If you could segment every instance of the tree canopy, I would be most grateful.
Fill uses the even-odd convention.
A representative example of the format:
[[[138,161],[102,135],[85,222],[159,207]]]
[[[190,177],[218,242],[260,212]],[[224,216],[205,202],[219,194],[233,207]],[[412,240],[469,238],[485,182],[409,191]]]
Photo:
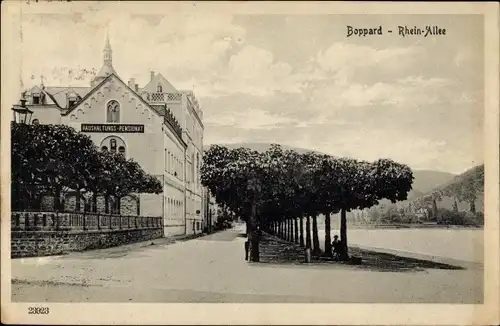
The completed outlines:
[[[257,223],[262,225],[305,216],[316,216],[321,213],[328,214],[366,208],[376,205],[378,201],[385,198],[393,202],[406,199],[408,192],[412,189],[413,175],[411,169],[407,166],[388,159],[380,159],[374,162],[360,161],[348,158],[340,158],[312,153],[298,153],[292,150],[283,150],[280,145],[273,144],[266,152],[258,152],[243,148],[231,150],[223,146],[213,145],[206,151],[201,171],[202,184],[207,187],[219,203],[226,206],[247,221],[252,217],[252,205],[257,206]]]

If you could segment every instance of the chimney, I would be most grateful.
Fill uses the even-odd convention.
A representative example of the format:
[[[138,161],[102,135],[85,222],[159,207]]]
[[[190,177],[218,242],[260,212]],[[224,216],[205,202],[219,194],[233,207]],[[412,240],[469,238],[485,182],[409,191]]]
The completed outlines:
[[[155,76],[155,72],[153,71],[151,71],[150,74],[150,81],[152,81],[153,80]]]
[[[128,86],[133,89],[134,89],[135,85],[135,78],[130,78],[129,83],[128,81]]]

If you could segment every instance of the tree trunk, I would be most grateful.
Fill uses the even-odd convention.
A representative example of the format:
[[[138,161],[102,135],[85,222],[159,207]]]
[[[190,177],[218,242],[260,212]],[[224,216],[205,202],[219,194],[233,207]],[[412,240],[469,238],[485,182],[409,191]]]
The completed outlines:
[[[330,256],[332,252],[331,242],[331,222],[330,213],[325,213],[325,243],[324,247],[325,249],[325,253],[329,256]]]
[[[301,216],[299,220],[300,220],[300,233],[299,238],[300,236],[299,242],[301,247],[304,247],[304,232],[303,217]]]
[[[317,217],[315,214],[313,217],[313,253],[315,254],[319,254],[321,251],[319,243],[318,229],[317,224]]]
[[[306,248],[311,248],[311,228],[310,221],[310,217],[309,214],[306,218]]]
[[[342,249],[340,254],[340,258],[343,262],[344,261],[348,260],[348,243],[347,236],[346,215],[346,210],[342,208],[341,213],[341,223],[340,227],[341,247]]]
[[[260,233],[257,229],[256,212],[256,204],[257,203],[253,202],[252,207],[249,226],[250,226],[249,234],[250,236],[248,240],[249,240],[250,244],[250,261],[257,262],[258,262],[260,258],[259,251],[259,241]]]
[[[293,242],[293,232],[294,234],[293,226],[293,222],[292,218],[287,219],[289,220],[289,230],[288,241]]]
[[[295,230],[294,241],[295,243],[299,243],[299,236],[298,223],[298,219],[296,216],[294,219],[294,232]]]
[[[471,200],[470,203],[470,212],[475,214],[476,212],[475,200]]]
[[[249,221],[247,217],[247,220],[245,222],[245,236],[248,237],[249,231],[250,227],[249,229]]]
[[[453,211],[456,213],[458,213],[458,204],[456,200],[454,200]]]
[[[441,222],[440,216],[438,216],[439,214],[438,215],[438,210],[437,206],[436,199],[433,199],[432,204],[432,212],[435,219],[436,217],[436,222],[439,223]]]

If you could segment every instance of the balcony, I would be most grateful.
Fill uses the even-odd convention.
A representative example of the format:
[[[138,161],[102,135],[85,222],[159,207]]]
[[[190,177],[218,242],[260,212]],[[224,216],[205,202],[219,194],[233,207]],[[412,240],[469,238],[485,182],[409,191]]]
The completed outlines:
[[[180,93],[143,93],[142,96],[147,102],[156,103],[179,102],[180,102],[182,98],[182,94]]]

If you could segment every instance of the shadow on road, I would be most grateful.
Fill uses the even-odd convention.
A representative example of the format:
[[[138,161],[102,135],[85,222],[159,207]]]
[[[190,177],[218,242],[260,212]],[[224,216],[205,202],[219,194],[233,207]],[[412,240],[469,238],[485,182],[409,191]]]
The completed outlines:
[[[261,240],[260,247],[260,262],[254,266],[266,266],[278,265],[280,266],[293,265],[297,267],[301,266],[307,268],[315,266],[319,266],[332,268],[336,267],[343,268],[348,268],[381,272],[414,272],[423,271],[427,269],[464,270],[467,268],[460,266],[436,262],[428,260],[405,257],[392,254],[378,252],[354,247],[350,248],[350,255],[361,258],[361,264],[355,264],[334,261],[328,257],[313,257],[311,263],[305,263],[305,258],[304,249],[296,244],[288,242],[273,236],[266,236]]]

